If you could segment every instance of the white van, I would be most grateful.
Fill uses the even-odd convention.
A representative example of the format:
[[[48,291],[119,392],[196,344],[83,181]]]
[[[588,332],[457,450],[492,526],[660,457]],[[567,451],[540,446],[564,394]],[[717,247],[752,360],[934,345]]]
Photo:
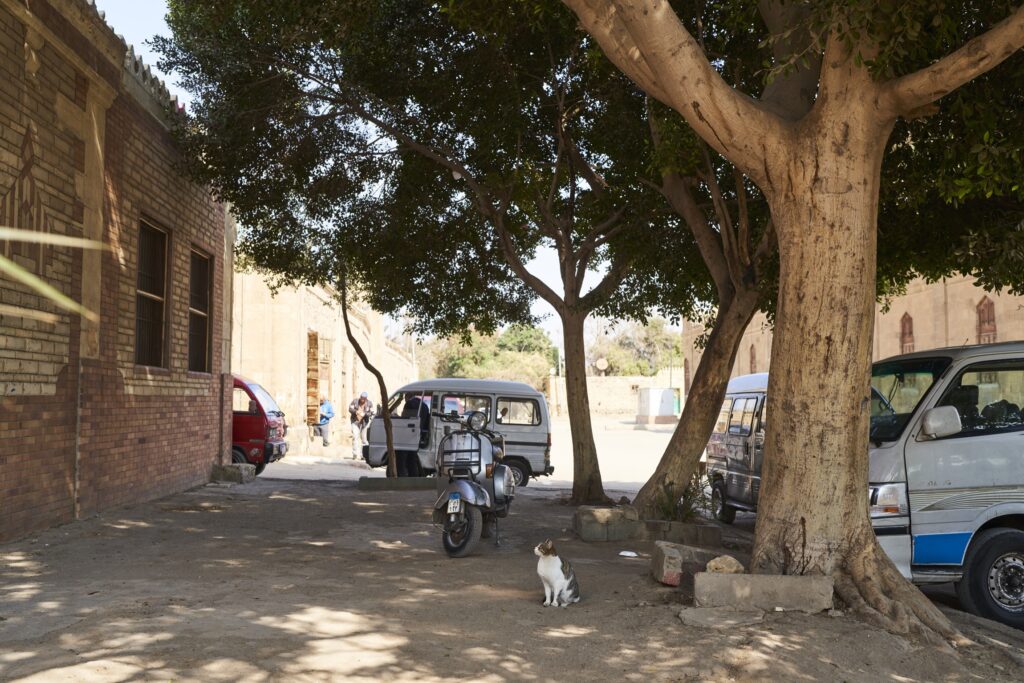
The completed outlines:
[[[1024,364],[1024,341],[923,351],[890,358],[873,364],[870,438],[869,491],[872,522],[879,542],[904,576],[919,584],[955,581],[963,608],[1019,628],[1024,626]],[[738,508],[755,509],[759,491],[765,381],[751,377],[732,380],[714,438],[708,447],[709,473],[717,490],[716,511],[725,519]]]
[[[551,433],[547,406],[543,394],[523,383],[506,381],[450,378],[419,381],[403,386],[391,396],[388,403],[400,476],[417,476],[433,473],[435,466],[435,452],[447,424],[432,414],[440,412],[462,414],[468,411],[480,411],[488,416],[487,428],[504,436],[506,451],[503,462],[511,468],[517,486],[526,486],[531,476],[551,475],[554,470],[550,463]],[[383,419],[378,415],[371,423],[368,433],[369,445],[364,447],[364,458],[371,467],[386,466],[386,445]]]

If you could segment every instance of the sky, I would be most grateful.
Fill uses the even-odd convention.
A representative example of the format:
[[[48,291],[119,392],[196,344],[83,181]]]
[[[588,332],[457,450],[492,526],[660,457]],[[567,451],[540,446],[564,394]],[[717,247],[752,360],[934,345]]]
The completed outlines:
[[[172,94],[178,95],[180,101],[188,106],[190,99],[182,89],[176,86],[174,79],[156,69],[158,57],[147,43],[154,35],[170,35],[165,20],[167,5],[164,0],[95,0],[97,7],[106,14],[106,22],[130,44],[134,46],[136,54],[164,80]],[[552,247],[538,253],[536,258],[527,264],[529,270],[560,294],[564,291],[559,274],[557,255]],[[561,324],[552,307],[546,302],[538,298],[533,307],[534,315],[545,317],[541,324],[556,345],[562,347]],[[600,274],[589,270],[584,280],[584,293],[599,281]]]

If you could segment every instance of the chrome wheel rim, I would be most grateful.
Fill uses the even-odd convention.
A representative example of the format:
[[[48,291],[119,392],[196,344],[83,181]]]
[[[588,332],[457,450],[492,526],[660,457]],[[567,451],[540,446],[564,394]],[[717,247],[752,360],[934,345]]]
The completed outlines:
[[[522,482],[524,478],[523,472],[519,469],[513,466],[511,469],[512,472],[514,485],[518,487],[522,485]]]
[[[1001,608],[1014,612],[1024,611],[1024,554],[1017,552],[1012,552],[1001,556],[993,562],[988,573],[988,589],[991,597]]]

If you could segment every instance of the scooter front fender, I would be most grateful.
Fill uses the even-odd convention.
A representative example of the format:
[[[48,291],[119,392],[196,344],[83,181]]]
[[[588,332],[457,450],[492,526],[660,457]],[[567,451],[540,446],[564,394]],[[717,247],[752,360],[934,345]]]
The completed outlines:
[[[490,496],[485,488],[474,482],[459,479],[451,481],[445,489],[440,494],[434,505],[434,509],[439,509],[446,508],[451,493],[455,492],[459,493],[461,499],[467,504],[474,505],[489,510],[492,506]]]

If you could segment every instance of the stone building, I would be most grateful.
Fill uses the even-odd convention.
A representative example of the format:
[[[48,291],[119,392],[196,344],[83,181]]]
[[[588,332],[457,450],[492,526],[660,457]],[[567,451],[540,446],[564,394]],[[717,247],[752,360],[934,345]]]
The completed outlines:
[[[1024,340],[1024,296],[986,292],[969,277],[955,277],[932,283],[917,279],[909,285],[905,295],[893,298],[886,311],[880,304],[876,311],[873,350],[873,361],[906,352],[953,346],[1001,341]],[[763,314],[757,314],[748,327],[742,340],[732,376],[768,371],[771,351],[772,332]],[[688,392],[691,373],[697,367],[701,354],[694,342],[705,332],[701,326],[687,322],[683,329],[685,388]]]
[[[319,394],[328,395],[338,414],[333,423],[334,440],[339,443],[348,442],[346,410],[348,403],[358,392],[367,391],[375,404],[381,402],[376,380],[363,366],[347,339],[336,289],[321,287],[284,287],[274,295],[260,274],[235,272],[234,277],[234,302],[232,316],[232,367],[235,372],[262,385],[275,399],[285,414],[289,427],[289,453],[304,454],[312,450],[306,427],[319,419]],[[385,321],[382,315],[356,301],[349,305],[349,318],[354,334],[370,360],[384,375],[389,392],[419,378],[411,339],[392,340],[385,333]]]
[[[212,465],[230,449],[230,403],[224,400],[230,331],[221,322],[229,302],[232,229],[227,213],[205,190],[178,176],[169,124],[176,103],[87,0],[0,0],[0,224],[30,231],[89,238],[107,244],[106,252],[0,240],[0,253],[94,313],[95,320],[70,314],[16,281],[0,274],[0,481],[0,541],[117,506],[148,500],[208,481]]]

